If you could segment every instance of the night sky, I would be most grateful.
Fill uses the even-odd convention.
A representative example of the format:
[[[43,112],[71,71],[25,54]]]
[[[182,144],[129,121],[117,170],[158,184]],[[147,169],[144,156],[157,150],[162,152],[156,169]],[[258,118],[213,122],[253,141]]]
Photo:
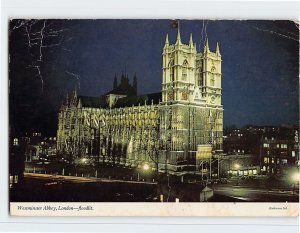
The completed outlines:
[[[55,135],[57,124],[57,112],[68,91],[78,87],[79,94],[90,96],[99,96],[111,90],[115,73],[120,77],[125,68],[131,80],[136,72],[138,83],[138,94],[142,94],[160,91],[161,86],[162,50],[167,32],[171,43],[175,42],[177,30],[171,27],[172,20],[12,20],[10,24],[9,43],[9,88],[10,94],[9,99],[10,129],[12,134],[22,134],[29,130],[39,130],[48,135]],[[222,59],[222,103],[224,107],[224,126],[233,125],[240,127],[248,124],[259,125],[270,125],[297,124],[299,119],[299,32],[297,26],[291,21],[226,21],[180,20],[180,27],[182,42],[187,43],[191,31],[198,51],[203,49],[204,39],[208,37],[210,50],[215,51],[216,43],[219,42]],[[42,48],[40,49],[42,32]]]

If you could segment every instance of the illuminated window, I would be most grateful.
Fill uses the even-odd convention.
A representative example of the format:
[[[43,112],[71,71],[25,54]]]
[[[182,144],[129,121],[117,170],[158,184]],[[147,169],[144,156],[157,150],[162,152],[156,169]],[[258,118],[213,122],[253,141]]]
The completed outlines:
[[[287,144],[281,144],[281,148],[286,149],[287,148]]]
[[[277,144],[277,148],[280,148],[280,144]]]
[[[170,81],[174,82],[173,81],[175,80],[174,73],[174,63],[172,59],[169,64],[170,70]]]
[[[287,164],[287,159],[282,159],[281,162],[283,164]]]
[[[269,158],[268,157],[264,157],[264,163],[269,163]]]
[[[272,160],[272,164],[276,163],[275,162],[273,157]]]
[[[19,145],[18,138],[14,138],[13,143],[14,146],[18,146]]]
[[[292,151],[292,157],[295,157],[295,151]]]
[[[268,143],[264,143],[263,146],[265,148],[269,148],[269,144]]]

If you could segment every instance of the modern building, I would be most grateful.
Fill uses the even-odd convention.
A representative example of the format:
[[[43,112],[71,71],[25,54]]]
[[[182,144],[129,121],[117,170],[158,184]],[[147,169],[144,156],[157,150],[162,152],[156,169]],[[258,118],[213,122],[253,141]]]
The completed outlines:
[[[224,152],[227,158],[242,160],[243,158],[247,165],[250,158],[254,158],[250,160],[253,166],[259,166],[260,174],[284,174],[293,168],[299,166],[299,138],[298,133],[300,129],[296,126],[279,127],[271,126],[257,127],[251,126],[250,127],[238,129],[234,129],[226,135],[224,135]],[[231,165],[230,171],[235,171],[240,170]],[[233,162],[232,164],[244,164],[241,161],[237,162]]]
[[[80,96],[74,91],[61,108],[58,118],[57,145],[58,152],[71,161],[78,162],[83,158],[92,158],[97,162],[117,164],[132,167],[139,167],[146,163],[150,165],[153,169],[178,175],[189,173],[195,173],[205,161],[210,159],[215,154],[222,151],[223,123],[223,107],[221,101],[222,90],[221,85],[221,56],[218,43],[214,52],[210,50],[207,39],[203,51],[198,53],[191,34],[188,44],[182,43],[179,28],[175,43],[170,43],[167,35],[162,51],[162,81],[161,92],[144,95],[136,96],[137,81],[136,76],[130,86],[127,74],[120,81],[127,84],[130,90],[126,93],[118,84],[117,78],[114,79],[113,91],[99,97]]]
[[[268,129],[265,133],[262,139],[261,146],[261,164],[262,173],[269,174],[284,174],[288,172],[292,167],[297,167],[299,160],[299,145],[298,128],[277,128],[273,127]]]

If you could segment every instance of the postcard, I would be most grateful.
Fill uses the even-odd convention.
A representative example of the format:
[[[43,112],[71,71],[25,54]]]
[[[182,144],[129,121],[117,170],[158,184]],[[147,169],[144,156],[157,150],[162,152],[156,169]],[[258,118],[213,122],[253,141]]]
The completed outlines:
[[[9,26],[9,189],[10,214],[20,216],[299,216],[299,23],[286,20],[248,20],[122,19],[10,19]]]

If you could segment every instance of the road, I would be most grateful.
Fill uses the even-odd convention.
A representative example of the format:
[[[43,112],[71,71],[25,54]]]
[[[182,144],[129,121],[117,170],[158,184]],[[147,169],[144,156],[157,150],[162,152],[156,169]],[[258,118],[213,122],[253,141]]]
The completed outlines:
[[[46,174],[28,173],[24,173],[24,177],[36,179],[52,180],[53,182],[60,181],[64,181],[76,183],[91,183],[95,182],[95,183],[99,182],[106,183],[104,182],[115,183],[123,183],[142,184],[147,184],[154,185],[158,183],[154,182],[137,181],[127,180],[112,179],[104,178],[87,177],[69,176],[56,175]]]
[[[68,176],[43,174],[24,173],[24,182],[13,186],[10,190],[10,201],[15,202],[93,202],[138,202],[157,201],[157,184],[150,182],[126,180],[109,179],[105,178],[84,177]]]
[[[106,202],[127,201],[132,202],[137,201],[141,202],[148,201],[157,201],[157,195],[158,187],[156,182],[150,182],[131,180],[87,177],[29,173],[25,173],[25,182],[21,185],[14,187],[10,190],[10,201],[87,201]],[[251,183],[241,182],[237,186],[235,181],[230,180],[228,184],[219,184],[209,185],[214,191],[214,197],[209,201],[216,202],[299,202],[299,194],[293,193],[293,190],[268,189],[256,181]],[[174,184],[172,191],[176,190],[176,187],[180,187],[184,184],[180,182]],[[190,188],[185,188],[189,195],[191,192]],[[198,198],[200,190],[196,190]],[[175,197],[178,194],[174,193]]]
[[[230,197],[243,201],[254,202],[269,202],[280,201],[287,202],[285,201],[291,202],[295,202],[299,201],[299,195],[294,193],[292,192],[294,191],[287,190],[289,191],[276,190],[260,189],[240,186],[224,185],[217,185],[212,187],[213,191],[214,189],[214,194],[227,196]]]

